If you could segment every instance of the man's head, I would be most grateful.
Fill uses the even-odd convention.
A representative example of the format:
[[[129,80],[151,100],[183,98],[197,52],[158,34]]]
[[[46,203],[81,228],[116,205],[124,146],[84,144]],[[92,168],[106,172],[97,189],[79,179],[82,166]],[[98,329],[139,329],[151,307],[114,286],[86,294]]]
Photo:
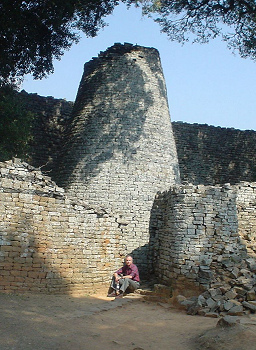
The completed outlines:
[[[131,266],[131,265],[133,262],[133,258],[129,255],[128,254],[125,258],[125,263],[127,266]]]

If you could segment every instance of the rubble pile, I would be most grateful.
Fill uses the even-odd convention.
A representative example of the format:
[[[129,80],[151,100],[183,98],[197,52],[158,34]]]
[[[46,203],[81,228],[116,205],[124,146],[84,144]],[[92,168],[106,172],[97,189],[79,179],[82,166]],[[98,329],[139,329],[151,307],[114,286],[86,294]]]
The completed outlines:
[[[256,312],[256,262],[254,258],[248,258],[240,260],[240,263],[232,266],[231,262],[226,264],[211,284],[210,288],[209,288],[197,297],[186,298],[181,295],[176,296],[179,304],[186,308],[188,314],[193,315],[197,315],[195,314],[211,317],[216,317],[228,315],[235,316],[240,316]]]

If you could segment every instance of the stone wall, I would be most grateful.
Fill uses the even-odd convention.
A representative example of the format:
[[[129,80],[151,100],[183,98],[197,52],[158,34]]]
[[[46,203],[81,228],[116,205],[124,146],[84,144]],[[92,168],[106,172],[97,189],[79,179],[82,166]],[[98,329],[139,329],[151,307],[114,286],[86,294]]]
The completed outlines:
[[[136,235],[127,237],[122,233],[128,222],[102,207],[77,203],[62,189],[40,171],[17,159],[0,164],[0,291],[5,292],[25,291],[75,294],[89,292],[107,284],[113,271],[120,266],[125,255],[130,252],[136,257],[143,256],[148,264],[139,266],[143,277],[147,274],[154,272],[160,281],[179,290],[187,290],[216,288],[222,286],[226,292],[231,288],[255,295],[256,267],[256,220],[255,216],[256,196],[256,183],[241,183],[235,186],[213,186],[175,185],[168,191],[157,195],[150,214],[150,231],[149,252],[146,256],[144,248]]]
[[[234,184],[240,181],[246,181],[251,182],[256,181],[256,131],[250,130],[243,131],[230,128],[225,128],[210,126],[206,124],[191,124],[179,122],[172,122],[172,127],[178,155],[181,180],[188,183],[209,185],[229,183]],[[57,161],[59,157],[59,153],[65,140],[66,133],[72,117],[72,110],[74,103],[51,97],[43,97],[36,94],[28,94],[23,91],[20,94],[22,101],[28,109],[32,111],[35,115],[33,151],[31,157],[31,164],[37,167],[42,167],[42,170],[47,171],[54,179],[58,181],[56,173]]]
[[[175,143],[173,135],[168,106],[165,83],[158,51],[154,49],[128,44],[116,44],[105,52],[85,64],[84,70],[64,144],[63,150],[58,163],[56,182],[64,188],[70,196],[87,205],[100,206],[113,215],[119,218],[121,227],[120,238],[125,241],[129,251],[139,248],[145,253],[134,253],[135,260],[143,269],[147,267],[147,253],[149,237],[149,227],[150,213],[156,192],[168,189],[170,185],[179,182],[179,169]],[[136,237],[136,246],[131,242]]]
[[[175,143],[172,131],[164,81],[158,50],[127,44],[117,44],[85,65],[85,71],[80,86],[72,115],[65,119],[56,109],[57,104],[53,100],[48,113],[41,113],[47,127],[42,129],[36,129],[37,139],[43,148],[35,147],[34,165],[41,156],[41,163],[49,162],[52,178],[66,189],[60,188],[49,178],[43,176],[39,171],[23,163],[1,163],[2,173],[1,185],[3,205],[0,210],[2,217],[0,232],[3,236],[1,249],[2,263],[6,276],[3,283],[5,290],[15,289],[63,292],[79,291],[92,285],[107,282],[116,267],[121,265],[125,254],[132,254],[142,276],[147,274],[150,261],[148,251],[150,214],[156,191],[168,189],[170,185],[179,182],[179,170]],[[40,140],[46,132],[54,140],[52,144]],[[59,121],[63,125],[54,137]],[[40,101],[44,103],[46,108],[48,99]],[[45,154],[39,156],[44,148]]]
[[[236,186],[237,192],[237,207],[238,225],[238,229],[239,235],[243,243],[245,244],[248,254],[254,258],[256,257],[256,214],[255,216],[256,210],[256,183],[245,184],[241,183]]]
[[[250,130],[243,131],[230,128],[225,128],[210,126],[206,124],[191,124],[179,122],[172,122],[177,149],[181,176],[181,180],[189,183],[211,185],[229,183],[234,184],[243,181],[253,182],[256,181],[256,131]]]
[[[240,288],[243,284],[241,277],[249,264],[255,266],[256,248],[255,242],[256,236],[256,220],[255,216],[256,204],[256,183],[241,183],[235,186],[227,185],[220,186],[186,185],[172,186],[170,191],[157,195],[152,211],[151,222],[151,239],[150,246],[153,257],[153,265],[156,274],[162,282],[183,289],[189,284],[200,287],[204,289],[213,288],[217,286],[230,284],[229,288],[237,283]],[[247,286],[242,286],[247,290],[252,289],[255,283],[255,270],[246,272]],[[239,281],[234,281],[233,271],[240,277]]]
[[[22,93],[29,109],[36,112],[33,164],[48,172],[52,178],[42,174],[40,170],[18,160],[0,163],[0,290],[6,292],[27,291],[79,293],[92,290],[108,282],[112,273],[121,263],[126,254],[133,254],[143,277],[154,272],[163,283],[200,288],[212,288],[224,284],[247,290],[255,288],[256,254],[256,184],[252,182],[233,185],[204,186],[197,184],[236,183],[240,180],[255,180],[255,132],[178,123],[173,123],[183,181],[189,181],[195,184],[179,185],[179,168],[174,137],[172,131],[161,64],[157,50],[128,44],[117,44],[87,63],[72,114],[72,102]]]
[[[61,99],[56,99],[50,96],[46,97],[40,96],[36,94],[27,94],[24,90],[19,93],[19,95],[22,105],[24,105],[26,109],[32,112],[34,116],[33,133],[33,142],[31,146],[32,151],[30,155],[31,163],[33,166],[42,168],[47,173],[54,177],[53,171],[56,167],[56,161],[63,142],[63,137],[70,118],[74,103]]]
[[[240,181],[246,181],[251,182],[256,181],[256,131],[250,130],[243,131],[230,128],[225,128],[210,126],[206,124],[191,124],[179,122],[172,122],[172,127],[178,155],[181,180],[188,183],[209,185],[229,183],[234,184]],[[43,97],[36,94],[27,94],[24,90],[20,94],[21,99],[25,106],[35,114],[34,137],[32,160],[33,165],[49,172],[54,179],[57,180],[56,170],[57,166],[56,160],[59,156],[59,152],[65,140],[66,130],[70,123],[72,116],[72,110],[74,103],[60,99],[55,99],[52,97]],[[93,63],[98,60],[94,58]]]
[[[101,285],[109,282],[110,277],[115,269],[121,265],[124,257],[127,253],[127,240],[122,234],[122,222],[102,208],[78,204],[70,199],[62,188],[58,187],[49,177],[42,175],[41,171],[17,160],[0,163],[0,291],[7,292],[26,291],[60,293],[80,293],[91,292]],[[137,246],[137,237],[130,237],[130,245]]]

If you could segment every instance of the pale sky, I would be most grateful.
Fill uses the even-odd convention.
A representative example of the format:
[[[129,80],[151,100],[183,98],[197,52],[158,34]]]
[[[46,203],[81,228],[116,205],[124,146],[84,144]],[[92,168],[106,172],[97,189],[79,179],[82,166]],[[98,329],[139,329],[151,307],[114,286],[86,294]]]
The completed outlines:
[[[54,65],[55,69],[54,73],[44,80],[34,80],[29,76],[25,78],[22,88],[30,93],[36,93],[43,96],[52,96],[56,98],[64,98],[70,101],[74,101],[83,71],[83,64],[117,42],[123,43],[125,42],[158,49],[162,63],[167,89],[171,120],[225,127],[231,127],[242,130],[256,130],[256,63],[249,59],[242,59],[237,53],[235,57],[221,40],[215,40],[203,45],[187,43],[183,46],[178,43],[169,41],[165,34],[160,33],[160,27],[150,19],[141,16],[141,10],[134,8],[127,10],[123,4],[115,8],[114,14],[107,17],[108,26],[101,30],[96,38],[89,39],[84,36],[78,45],[74,45],[62,58],[61,61],[56,61]]]

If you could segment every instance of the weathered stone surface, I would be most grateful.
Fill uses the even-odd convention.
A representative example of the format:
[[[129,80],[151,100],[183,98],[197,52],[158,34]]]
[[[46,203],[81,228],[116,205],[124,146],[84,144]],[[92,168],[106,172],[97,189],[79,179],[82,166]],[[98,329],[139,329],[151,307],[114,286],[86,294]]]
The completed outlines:
[[[243,298],[246,294],[246,289],[241,286],[242,287],[238,286],[235,285],[236,281],[234,281],[234,290],[237,294],[237,297],[241,297]],[[242,285],[240,284],[242,283],[238,282],[239,285]]]
[[[158,196],[155,201],[155,207],[152,211],[152,221],[157,229],[157,238],[154,242],[155,246],[155,271],[163,282],[171,281],[175,289],[175,284],[180,288],[190,282],[207,290],[208,291],[202,294],[204,298],[212,300],[217,303],[210,306],[221,312],[228,312],[229,300],[235,299],[239,302],[254,299],[256,280],[253,270],[254,262],[252,244],[256,245],[256,221],[254,217],[256,208],[256,183],[243,183],[236,186],[194,186],[190,184],[173,186],[169,192]],[[234,311],[240,312],[241,305],[239,309]]]
[[[207,301],[204,297],[203,295],[200,295],[197,300],[198,304],[202,307],[206,306],[207,305]]]
[[[219,317],[219,314],[215,312],[206,312],[204,316],[206,317],[217,318]]]
[[[216,127],[205,124],[191,124],[179,122],[172,122],[177,148],[182,180],[190,183],[199,184],[211,185],[228,183],[235,184],[241,181],[245,181],[252,182],[256,180],[255,175],[256,151],[256,131],[252,130],[248,130],[244,131],[227,128]]]
[[[239,269],[236,267],[234,267],[231,272],[231,277],[233,278],[237,278],[239,273]]]
[[[256,307],[256,300],[252,301],[248,301],[248,303],[252,304],[250,305],[255,305]]]
[[[256,305],[254,305],[249,302],[243,301],[242,304],[243,306],[253,312],[255,312],[256,310]]]
[[[256,272],[256,263],[255,259],[251,258],[247,259],[246,260],[247,265],[250,270],[250,271],[255,272]]]
[[[216,179],[224,179],[226,175],[209,172],[200,178],[200,162],[189,164],[198,171],[192,181],[198,185],[186,184],[177,184],[179,179],[178,162],[169,116],[165,87],[159,57],[156,50],[127,44],[123,45],[118,44],[85,65],[85,70],[72,117],[61,117],[61,109],[70,108],[63,100],[57,104],[49,98],[44,99],[44,105],[55,111],[52,120],[46,109],[45,129],[53,135],[59,129],[54,140],[41,138],[43,147],[34,151],[34,161],[42,159],[53,169],[57,163],[60,168],[55,167],[55,178],[65,185],[66,191],[36,169],[16,159],[0,165],[0,245],[0,266],[3,270],[0,283],[0,290],[9,291],[24,290],[69,291],[74,288],[80,289],[106,282],[115,268],[120,265],[125,254],[132,253],[142,272],[153,269],[160,282],[169,285],[178,285],[197,295],[204,289],[209,290],[196,299],[185,301],[197,313],[233,311],[238,313],[249,309],[247,303],[255,299],[256,281],[256,218],[256,183],[240,183],[229,185],[234,182],[233,174],[224,185],[205,186],[198,183],[215,183]],[[204,136],[204,128],[196,127],[201,130],[196,139]],[[184,172],[185,157],[180,158]],[[188,179],[192,174],[191,169],[187,169]],[[227,167],[233,169],[234,164],[228,163]],[[248,174],[248,161],[245,168]],[[64,153],[60,157],[59,149]]]
[[[157,50],[127,43],[123,44],[116,43],[97,57],[86,63],[74,106],[66,140],[59,158],[56,180],[66,191],[68,195],[80,200],[85,205],[99,206],[112,213],[120,227],[119,237],[127,253],[131,253],[142,271],[146,271],[148,267],[148,245],[150,234],[149,229],[150,215],[155,196],[158,191],[166,191],[172,185],[180,182],[179,169],[176,147],[171,124],[164,78],[159,55]],[[100,227],[95,233],[100,235],[102,231]]]
[[[233,302],[230,300],[225,302],[224,301],[223,308],[224,306],[224,310],[228,311],[233,307],[235,306]]]
[[[199,278],[201,283],[207,282],[206,283],[210,280],[211,280],[212,276],[212,271],[208,268],[210,267],[204,266],[200,266],[198,274],[198,278]]]
[[[175,298],[178,303],[180,303],[186,300],[187,298],[185,296],[181,295],[177,295]]]
[[[240,319],[238,317],[234,316],[227,316],[220,318],[220,319],[217,324],[217,327],[223,327],[221,328],[231,327],[238,326],[236,325],[240,324]]]
[[[242,305],[237,305],[233,306],[228,312],[228,315],[239,316],[244,314],[244,310]]]
[[[209,298],[206,300],[206,304],[209,308],[213,308],[216,307],[217,304],[216,301],[211,298]]]
[[[237,294],[234,290],[231,290],[227,292],[224,294],[224,296],[226,300],[231,299],[232,299],[236,298]]]
[[[195,315],[199,313],[199,309],[200,310],[202,309],[201,305],[196,302],[194,303],[187,308],[187,314],[191,315]]]

